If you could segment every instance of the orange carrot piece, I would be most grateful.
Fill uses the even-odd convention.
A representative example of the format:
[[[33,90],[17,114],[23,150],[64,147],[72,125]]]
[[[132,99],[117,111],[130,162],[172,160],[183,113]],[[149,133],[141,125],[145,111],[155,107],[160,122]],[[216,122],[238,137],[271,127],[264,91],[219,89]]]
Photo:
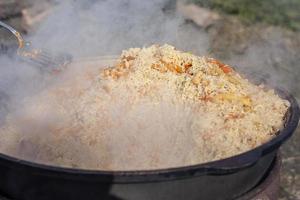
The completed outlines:
[[[220,67],[225,74],[227,74],[233,71],[231,67],[227,65],[222,65],[224,66],[220,66]]]

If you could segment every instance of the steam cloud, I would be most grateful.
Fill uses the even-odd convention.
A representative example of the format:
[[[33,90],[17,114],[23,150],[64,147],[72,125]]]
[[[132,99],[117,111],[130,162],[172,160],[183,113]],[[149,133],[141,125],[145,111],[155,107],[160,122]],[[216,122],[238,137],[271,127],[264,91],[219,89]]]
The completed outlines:
[[[197,36],[197,31],[195,27],[191,26],[187,27],[184,23],[184,19],[172,8],[168,9],[168,4],[170,4],[170,0],[156,0],[150,1],[128,0],[123,1],[119,0],[115,1],[104,0],[100,1],[67,1],[59,6],[51,16],[46,20],[32,39],[35,43],[51,49],[72,53],[75,57],[86,56],[112,55],[118,54],[124,49],[132,47],[138,47],[147,46],[154,43],[168,43],[174,45],[179,48],[188,50],[193,49],[197,49],[197,53],[204,53],[208,47],[207,42],[201,35]],[[189,40],[192,35],[193,40]]]

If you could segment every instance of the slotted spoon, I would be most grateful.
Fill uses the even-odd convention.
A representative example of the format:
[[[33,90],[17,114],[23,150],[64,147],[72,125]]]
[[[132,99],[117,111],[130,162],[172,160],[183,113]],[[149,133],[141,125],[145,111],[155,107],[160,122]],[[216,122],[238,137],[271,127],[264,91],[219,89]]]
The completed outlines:
[[[58,53],[60,54],[55,54],[47,50],[43,49],[36,49],[32,47],[30,42],[26,42],[20,33],[12,27],[1,21],[0,20],[0,25],[12,33],[16,38],[18,42],[18,47],[17,54],[24,60],[41,68],[44,70],[53,72],[58,71],[60,71],[65,68],[67,64],[69,64],[72,60],[72,56],[71,56],[67,54]]]

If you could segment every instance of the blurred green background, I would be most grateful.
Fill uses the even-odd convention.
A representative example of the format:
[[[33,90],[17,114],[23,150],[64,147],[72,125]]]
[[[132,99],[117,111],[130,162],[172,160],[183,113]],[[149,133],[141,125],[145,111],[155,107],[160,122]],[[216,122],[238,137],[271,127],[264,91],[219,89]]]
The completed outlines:
[[[261,22],[273,25],[281,26],[296,31],[300,30],[300,0],[191,0],[191,2],[195,3],[201,6],[206,7],[220,11],[227,14],[234,15],[238,16],[243,22],[248,23],[252,23]]]

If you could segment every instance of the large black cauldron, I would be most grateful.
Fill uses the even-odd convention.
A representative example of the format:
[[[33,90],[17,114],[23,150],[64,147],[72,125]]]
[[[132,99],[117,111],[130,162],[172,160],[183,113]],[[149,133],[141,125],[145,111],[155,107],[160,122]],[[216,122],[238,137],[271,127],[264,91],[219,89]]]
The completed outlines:
[[[128,171],[124,172],[96,171],[63,168],[33,163],[0,154],[0,191],[13,199],[22,200],[103,200],[107,199],[142,200],[212,200],[220,200],[233,199],[243,194],[251,189],[262,179],[275,157],[279,147],[285,141],[292,135],[297,126],[299,118],[299,109],[296,100],[290,95],[285,92],[279,92],[280,95],[291,103],[291,107],[287,113],[285,126],[274,139],[252,150],[233,157],[208,163],[185,167],[147,171]]]

